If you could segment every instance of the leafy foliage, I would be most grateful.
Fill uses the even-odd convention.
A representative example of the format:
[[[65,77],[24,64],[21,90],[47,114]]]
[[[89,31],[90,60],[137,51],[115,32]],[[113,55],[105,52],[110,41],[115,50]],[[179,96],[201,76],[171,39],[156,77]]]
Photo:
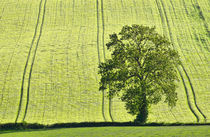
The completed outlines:
[[[142,122],[142,123],[146,122],[148,114],[148,109],[151,104],[156,104],[161,101],[162,98],[165,97],[164,101],[170,106],[172,107],[176,105],[177,98],[176,87],[176,82],[178,79],[176,67],[181,64],[178,52],[171,48],[170,42],[164,37],[155,32],[155,27],[151,28],[144,26],[135,25],[129,26],[125,25],[122,29],[118,35],[115,33],[110,35],[110,42],[106,43],[107,49],[111,51],[111,59],[107,59],[104,63],[99,64],[99,73],[101,76],[100,86],[100,90],[104,90],[108,89],[108,96],[112,98],[117,95],[121,95],[121,100],[126,102],[126,108],[130,114],[137,115],[136,121]]]

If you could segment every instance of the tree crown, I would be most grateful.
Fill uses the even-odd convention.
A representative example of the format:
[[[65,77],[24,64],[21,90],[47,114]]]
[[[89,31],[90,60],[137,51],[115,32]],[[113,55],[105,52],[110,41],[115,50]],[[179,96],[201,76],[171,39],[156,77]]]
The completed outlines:
[[[175,92],[176,86],[176,82],[178,79],[176,67],[181,64],[180,58],[177,51],[172,48],[170,43],[166,37],[160,35],[155,31],[155,27],[151,28],[144,26],[134,25],[130,26],[126,25],[122,29],[118,35],[115,33],[110,35],[110,41],[106,45],[108,50],[111,51],[111,58],[106,60],[102,63],[99,64],[99,74],[101,75],[100,86],[100,90],[108,89],[108,96],[111,98],[122,93],[121,99],[126,102],[126,107],[130,113],[134,115],[139,113],[139,109],[144,103],[151,104],[157,104],[161,100],[163,96],[165,97],[164,102],[168,103],[168,105],[172,107],[176,105],[177,97],[177,93]]]

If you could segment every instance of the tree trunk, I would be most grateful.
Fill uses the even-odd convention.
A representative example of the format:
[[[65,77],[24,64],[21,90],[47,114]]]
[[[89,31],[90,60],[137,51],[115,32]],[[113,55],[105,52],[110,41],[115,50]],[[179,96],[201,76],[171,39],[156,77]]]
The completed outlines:
[[[139,105],[141,106],[139,109],[139,113],[138,113],[134,122],[145,123],[147,121],[148,115],[148,104],[146,99],[146,95],[147,94],[143,93],[143,99],[142,97],[143,101],[142,100],[143,104]]]

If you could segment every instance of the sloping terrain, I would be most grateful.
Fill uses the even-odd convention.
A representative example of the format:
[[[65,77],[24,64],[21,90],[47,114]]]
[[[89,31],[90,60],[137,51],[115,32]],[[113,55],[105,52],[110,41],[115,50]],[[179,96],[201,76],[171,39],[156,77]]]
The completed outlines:
[[[151,107],[151,113],[149,116],[149,122],[210,122],[210,77],[209,62],[210,56],[209,52],[210,44],[210,2],[207,0],[35,0],[1,0],[0,3],[0,123],[17,122],[21,122],[49,124],[61,122],[114,121],[129,121],[134,119],[126,111],[124,107],[124,103],[117,98],[109,100],[105,97],[107,92],[101,93],[98,89],[99,78],[97,65],[110,56],[104,45],[108,42],[109,34],[115,32],[119,32],[123,25],[140,24],[151,26],[156,26],[156,30],[163,35],[167,36],[173,44],[174,48],[179,51],[183,64],[178,70],[180,78],[179,87],[177,90],[179,99],[175,108],[171,109],[163,102]]]

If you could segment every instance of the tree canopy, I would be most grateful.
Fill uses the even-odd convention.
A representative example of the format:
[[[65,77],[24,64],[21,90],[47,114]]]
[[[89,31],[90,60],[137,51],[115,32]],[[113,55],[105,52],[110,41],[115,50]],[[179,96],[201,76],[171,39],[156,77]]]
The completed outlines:
[[[136,116],[136,121],[143,123],[146,122],[148,115],[148,110],[151,104],[156,104],[163,99],[165,103],[172,107],[176,105],[177,98],[177,94],[175,91],[177,86],[176,84],[178,80],[177,70],[177,66],[181,64],[180,58],[177,51],[173,49],[172,45],[166,37],[160,35],[155,31],[155,27],[150,28],[146,26],[140,25],[134,25],[130,26],[126,25],[122,29],[118,34],[115,33],[110,35],[110,41],[106,44],[107,48],[111,53],[111,58],[105,60],[105,62],[99,64],[99,74],[101,75],[100,84],[100,90],[106,90],[110,99],[117,95],[120,96],[121,100],[125,102],[125,106],[129,113]]]

